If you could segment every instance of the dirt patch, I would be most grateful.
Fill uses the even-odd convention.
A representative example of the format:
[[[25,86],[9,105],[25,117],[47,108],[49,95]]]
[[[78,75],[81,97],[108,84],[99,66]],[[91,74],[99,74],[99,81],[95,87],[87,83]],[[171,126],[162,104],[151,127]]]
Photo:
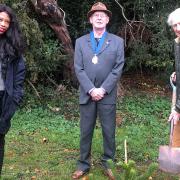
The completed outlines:
[[[171,90],[170,85],[168,82],[164,82],[161,80],[159,80],[152,75],[146,74],[139,74],[137,73],[133,74],[126,74],[122,76],[120,86],[119,84],[120,91],[117,92],[124,91],[126,92],[120,92],[123,93],[119,95],[124,95],[124,94],[132,91],[133,89],[142,92],[146,92],[150,94],[166,96],[171,96]]]

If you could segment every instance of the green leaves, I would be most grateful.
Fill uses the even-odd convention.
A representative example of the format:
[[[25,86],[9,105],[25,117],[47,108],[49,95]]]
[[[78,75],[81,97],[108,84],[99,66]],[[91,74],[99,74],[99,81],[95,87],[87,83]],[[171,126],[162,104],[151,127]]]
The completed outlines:
[[[114,176],[115,174],[116,179],[121,180],[144,180],[151,179],[155,172],[157,171],[158,167],[158,163],[152,163],[143,171],[145,172],[141,172],[138,166],[137,164],[136,166],[136,162],[130,159],[127,163],[120,161],[118,161],[113,167],[112,165],[110,166],[113,170]],[[112,161],[108,163],[111,164],[112,162]]]
[[[140,93],[133,93],[133,96],[128,96],[124,97],[122,102],[117,106],[121,109],[118,110],[121,114],[123,120],[120,129],[122,129],[117,136],[118,146],[117,150],[121,158],[123,158],[123,154],[122,151],[124,151],[122,146],[124,139],[127,139],[128,145],[128,156],[136,161],[143,161],[156,160],[158,153],[158,149],[159,145],[166,144],[168,143],[169,135],[169,126],[167,120],[168,116],[170,112],[170,105],[171,103],[169,99],[165,97],[155,95],[151,95]]]

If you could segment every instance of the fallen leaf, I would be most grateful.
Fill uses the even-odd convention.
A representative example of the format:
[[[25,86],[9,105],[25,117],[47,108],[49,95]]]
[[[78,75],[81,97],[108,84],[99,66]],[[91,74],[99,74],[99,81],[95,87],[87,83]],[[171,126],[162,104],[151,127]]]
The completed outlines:
[[[10,170],[14,169],[14,166],[10,166],[9,170],[10,168]]]
[[[84,180],[89,180],[89,177],[87,176],[85,176],[81,179]]]
[[[36,168],[35,167],[35,172],[38,173],[40,172],[40,169]]]
[[[47,143],[47,138],[43,138],[42,142],[45,143]]]

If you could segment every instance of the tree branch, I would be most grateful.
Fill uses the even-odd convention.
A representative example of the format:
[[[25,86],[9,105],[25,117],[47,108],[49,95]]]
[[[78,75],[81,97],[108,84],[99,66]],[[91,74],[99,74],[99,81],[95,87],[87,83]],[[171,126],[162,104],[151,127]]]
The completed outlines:
[[[122,11],[122,14],[124,18],[129,25],[131,27],[132,27],[130,23],[128,22],[131,21],[127,19],[124,13],[124,7],[117,1],[119,0],[115,0],[115,1],[120,7]]]
[[[38,92],[35,87],[30,80],[27,80],[27,81],[34,90],[36,94],[36,95],[39,99],[41,102],[41,98]]]

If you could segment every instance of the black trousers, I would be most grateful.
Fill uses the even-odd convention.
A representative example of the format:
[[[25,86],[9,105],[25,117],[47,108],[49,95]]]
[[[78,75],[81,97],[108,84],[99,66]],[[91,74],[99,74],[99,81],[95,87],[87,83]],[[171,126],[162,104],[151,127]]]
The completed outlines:
[[[3,164],[4,154],[5,138],[5,134],[1,134],[0,132],[0,177],[1,175],[2,168]],[[2,102],[4,91],[0,91],[0,114],[1,116],[2,108]]]

